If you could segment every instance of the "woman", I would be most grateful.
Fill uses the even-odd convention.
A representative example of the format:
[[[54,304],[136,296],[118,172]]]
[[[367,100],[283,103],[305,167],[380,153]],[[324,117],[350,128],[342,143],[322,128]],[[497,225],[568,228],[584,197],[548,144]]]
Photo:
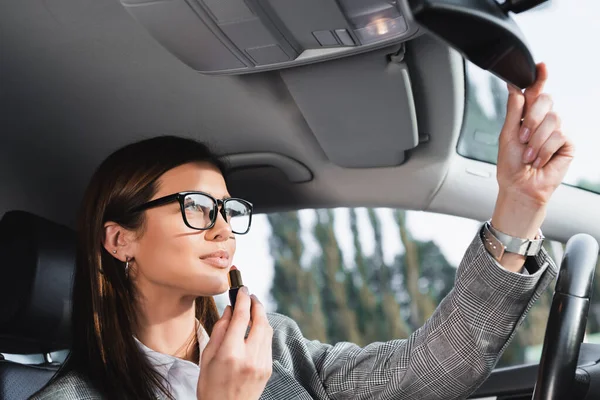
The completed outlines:
[[[228,307],[220,319],[212,296],[228,290],[228,274],[235,249],[235,235],[247,232],[252,208],[248,202],[230,197],[223,175],[224,167],[204,145],[175,137],[160,137],[126,146],[113,154],[98,168],[85,194],[78,222],[79,239],[73,298],[73,347],[69,360],[53,380],[33,399],[150,398],[205,399],[450,399],[467,397],[486,379],[528,309],[556,274],[556,266],[543,250],[533,257],[507,252],[493,259],[479,234],[474,240],[458,269],[455,286],[425,325],[406,339],[372,344],[362,348],[346,342],[333,346],[305,339],[294,322],[279,314],[266,314],[259,300],[240,289],[234,312]],[[562,180],[573,157],[573,145],[562,133],[549,96],[541,94],[547,74],[544,65],[539,65],[539,80],[524,93],[510,87],[507,116],[500,138],[497,179],[500,188],[491,228],[514,237],[536,239],[548,199]]]

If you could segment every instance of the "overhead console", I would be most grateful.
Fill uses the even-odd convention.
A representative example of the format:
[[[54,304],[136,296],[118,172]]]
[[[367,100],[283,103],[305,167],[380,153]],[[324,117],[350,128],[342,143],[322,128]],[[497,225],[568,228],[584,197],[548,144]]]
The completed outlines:
[[[418,29],[411,19],[407,4],[403,0],[173,0],[120,0],[123,5],[137,21],[143,25],[157,41],[173,54],[192,68],[205,74],[236,74],[256,72],[307,64],[364,52],[405,41],[414,36]]]

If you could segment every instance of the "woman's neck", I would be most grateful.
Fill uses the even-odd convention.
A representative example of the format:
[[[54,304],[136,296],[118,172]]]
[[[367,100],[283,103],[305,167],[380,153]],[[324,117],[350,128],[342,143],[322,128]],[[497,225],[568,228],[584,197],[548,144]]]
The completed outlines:
[[[161,296],[157,293],[152,293],[152,296],[140,296],[141,300],[138,309],[137,328],[135,333],[138,339],[146,346],[155,351],[198,363],[199,359],[199,353],[197,337],[197,331],[199,327],[196,319],[195,298],[191,297],[182,298],[166,293]]]

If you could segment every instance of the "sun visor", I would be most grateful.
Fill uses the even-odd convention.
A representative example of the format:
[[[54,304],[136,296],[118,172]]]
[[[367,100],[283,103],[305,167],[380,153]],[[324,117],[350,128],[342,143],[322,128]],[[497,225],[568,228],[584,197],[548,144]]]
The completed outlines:
[[[285,205],[285,209],[292,209],[305,206],[310,203],[311,199],[305,196],[305,192],[300,187],[299,183],[293,182],[289,180],[289,176],[283,171],[277,167],[268,165],[249,165],[249,166],[237,168],[228,174],[227,183],[230,192],[253,203],[255,213],[272,212],[280,211],[284,210],[283,205]]]
[[[282,203],[292,207],[304,203],[303,191],[297,187],[302,184],[307,184],[313,180],[313,175],[306,165],[295,159],[281,154],[269,152],[252,152],[225,155],[222,159],[227,166],[227,185],[232,193],[253,203],[256,213],[279,210]]]
[[[256,72],[307,64],[364,52],[405,41],[414,36],[418,30],[407,11],[408,5],[403,1],[375,0],[366,1],[360,0],[121,0],[122,4],[135,19],[160,43],[170,52],[192,68],[200,72],[215,74],[230,74]]]
[[[404,46],[396,46],[347,58],[281,71],[281,75],[296,103],[316,138],[330,161],[339,166],[350,168],[397,167],[405,161],[406,151],[417,146],[419,141],[415,108],[408,68],[404,60]]]
[[[305,165],[294,159],[280,154],[268,152],[254,152],[252,153],[244,153],[228,155],[223,159],[228,167],[228,176],[235,173],[236,171],[251,168],[255,168],[270,167],[275,168],[285,175],[288,181],[292,183],[303,183],[311,181],[313,177],[312,173]]]

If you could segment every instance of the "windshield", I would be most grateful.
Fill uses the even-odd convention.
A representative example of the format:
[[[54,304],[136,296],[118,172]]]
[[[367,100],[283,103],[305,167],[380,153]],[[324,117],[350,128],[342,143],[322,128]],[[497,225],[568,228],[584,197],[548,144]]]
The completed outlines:
[[[306,338],[329,343],[348,341],[362,345],[377,341],[406,338],[427,320],[444,297],[453,287],[457,266],[481,225],[480,221],[432,213],[386,209],[352,208],[339,208],[334,210],[308,210],[255,216],[250,234],[238,237],[234,264],[241,270],[244,284],[261,299],[268,311],[275,311],[294,318]],[[497,366],[505,366],[539,362],[553,289],[552,284],[533,307]],[[594,293],[587,326],[586,342],[600,342],[600,292]],[[563,250],[563,244],[547,240],[544,245],[553,258],[560,262]],[[216,297],[220,312],[229,302],[227,293]]]
[[[548,65],[549,77],[545,90],[553,96],[555,110],[561,115],[564,132],[574,140],[576,147],[576,156],[565,179],[565,183],[600,193],[600,159],[598,155],[600,144],[597,119],[600,88],[600,75],[596,72],[600,57],[596,49],[595,39],[600,37],[600,27],[595,20],[600,11],[600,2],[593,0],[580,0],[576,6],[567,1],[556,1],[532,11],[514,16],[526,38],[537,62],[543,61]],[[467,94],[464,123],[457,150],[462,156],[496,164],[497,150],[497,139],[504,119],[507,94],[506,83],[466,61]]]

